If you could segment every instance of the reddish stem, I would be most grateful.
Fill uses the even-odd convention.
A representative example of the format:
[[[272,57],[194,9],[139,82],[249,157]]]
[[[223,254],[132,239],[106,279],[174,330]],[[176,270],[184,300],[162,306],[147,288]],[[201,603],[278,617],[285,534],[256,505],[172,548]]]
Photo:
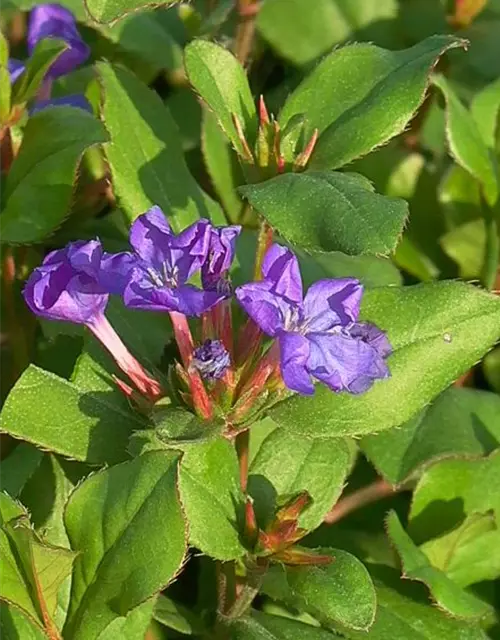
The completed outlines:
[[[405,486],[397,487],[393,486],[383,479],[379,479],[371,484],[348,495],[341,499],[330,511],[324,518],[324,522],[328,524],[332,524],[337,522],[356,510],[371,503],[392,495],[405,489]]]

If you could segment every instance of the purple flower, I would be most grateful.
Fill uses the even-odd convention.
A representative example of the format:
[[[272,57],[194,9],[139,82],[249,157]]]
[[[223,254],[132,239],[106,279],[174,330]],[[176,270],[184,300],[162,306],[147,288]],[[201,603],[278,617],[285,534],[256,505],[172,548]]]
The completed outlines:
[[[121,285],[110,286],[111,282],[117,282],[121,273],[126,270],[127,254],[112,256],[103,252],[100,241],[95,240],[87,242],[82,241],[71,243],[62,249],[51,252],[45,259],[42,265],[34,270],[27,282],[23,292],[26,303],[35,314],[53,320],[60,320],[86,325],[107,349],[114,358],[117,364],[130,378],[141,393],[153,402],[162,396],[163,392],[160,384],[146,372],[142,366],[127,349],[104,315],[109,296],[108,291]],[[107,268],[103,277],[103,263]],[[126,385],[121,384],[122,388],[127,389]]]
[[[304,297],[301,278],[297,259],[291,251],[278,245],[273,245],[266,254],[262,270],[264,280],[244,285],[236,289],[236,297],[245,310],[267,335],[278,339],[280,351],[280,366],[283,379],[288,388],[306,395],[315,393],[311,376],[319,380],[335,391],[347,391],[351,393],[362,393],[372,385],[375,379],[385,378],[390,375],[385,359],[393,351],[384,333],[372,324],[357,322],[363,289],[359,281],[351,278],[321,280],[312,285]]]
[[[228,352],[220,340],[209,340],[205,341],[203,345],[194,350],[193,358],[190,366],[198,370],[203,378],[209,380],[221,379],[230,365],[230,357]]]
[[[30,276],[23,292],[26,303],[35,314],[53,320],[61,320],[81,324],[90,324],[104,313],[108,300],[108,293],[98,281],[102,252],[102,247],[98,241],[82,242],[82,241],[71,243],[64,249],[54,251],[47,255],[42,265],[34,270]]]
[[[224,290],[229,293],[229,288],[226,276],[234,258],[236,239],[241,231],[241,226],[230,226],[226,227],[211,227],[210,241],[207,259],[202,266],[201,271],[202,282],[203,288],[207,290],[214,289]]]
[[[210,239],[211,226],[208,220],[200,220],[177,235],[173,233],[162,211],[157,205],[135,220],[130,230],[130,243],[133,248],[133,267],[127,276],[128,281],[123,293],[125,304],[133,308],[172,312],[178,312],[185,315],[194,316],[202,314],[224,298],[223,292],[202,290],[187,282],[201,267],[206,260]]]
[[[57,4],[42,4],[34,7],[30,14],[28,30],[28,50],[31,55],[37,43],[46,38],[53,38],[65,41],[69,48],[61,54],[48,71],[47,78],[57,78],[70,72],[87,60],[90,54],[90,49],[82,39],[77,29],[74,16],[69,10]]]
[[[25,65],[20,61],[11,57],[8,61],[8,68],[10,79],[11,84],[14,84],[16,81],[22,74],[25,70]]]

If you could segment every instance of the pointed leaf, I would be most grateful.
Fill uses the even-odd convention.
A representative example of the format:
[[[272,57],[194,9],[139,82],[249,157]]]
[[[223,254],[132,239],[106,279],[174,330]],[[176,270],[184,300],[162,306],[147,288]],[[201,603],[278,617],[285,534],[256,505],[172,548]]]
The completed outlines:
[[[112,23],[128,14],[142,9],[146,9],[152,5],[146,0],[84,0],[85,8],[92,19],[99,23]],[[154,5],[157,6],[169,6],[178,0],[162,0]]]
[[[185,451],[180,467],[179,486],[181,499],[188,523],[189,537],[190,543],[206,554],[219,560],[232,560],[240,557],[246,552],[240,540],[240,521],[243,504],[243,497],[240,484],[238,463],[234,447],[224,438],[219,439],[189,446]]]
[[[93,464],[111,464],[125,459],[128,439],[133,430],[140,429],[144,423],[130,411],[125,412],[122,407],[109,400],[107,393],[87,391],[51,373],[31,365],[19,379],[7,398],[1,413],[1,430],[16,438],[26,440],[43,449],[59,453],[65,456]]]
[[[345,441],[341,439],[333,439],[317,441],[309,440],[290,434],[284,429],[276,429],[264,440],[250,467],[248,485],[248,490],[253,499],[258,520],[265,524],[271,520],[279,503],[278,498],[287,499],[302,491],[307,491],[312,499],[312,503],[299,518],[299,526],[310,531],[320,525],[325,515],[329,511],[340,495],[351,464],[351,457],[349,449]]]
[[[444,613],[430,603],[423,585],[405,580],[401,580],[397,572],[381,565],[369,568],[376,587],[377,601],[377,611],[374,624],[368,632],[347,630],[341,630],[343,636],[352,640],[387,640],[391,639],[404,640],[465,640],[487,640],[487,636],[477,624],[455,619]]]
[[[30,118],[25,130],[21,146],[7,177],[3,196],[5,204],[0,219],[0,230],[3,243],[28,244],[41,241],[56,230],[70,213],[71,202],[77,170],[84,151],[96,144],[105,142],[108,137],[103,125],[91,115],[82,109],[66,106],[45,108]]]
[[[179,231],[201,217],[213,218],[215,222],[225,220],[220,207],[203,192],[189,171],[184,158],[180,136],[170,113],[156,93],[128,71],[100,62],[98,70],[103,90],[103,118],[111,140],[104,148],[110,165],[114,188],[122,208],[131,222],[155,204],[161,207],[175,230]]]
[[[434,84],[441,90],[446,100],[447,110],[447,124],[446,128],[447,140],[451,155],[456,161],[461,166],[473,176],[482,186],[486,200],[491,207],[495,205],[498,198],[500,186],[498,171],[493,155],[483,138],[481,132],[472,115],[466,109],[443,76],[437,76],[434,80]]]
[[[497,80],[488,85],[474,96],[471,105],[471,113],[487,146],[493,150],[495,147],[498,128],[500,105],[500,79]]]
[[[295,620],[281,616],[267,614],[260,611],[252,611],[251,616],[237,619],[233,621],[228,621],[229,640],[330,640],[336,636],[327,631],[311,625]]]
[[[47,636],[41,627],[25,615],[15,606],[6,602],[0,601],[0,628],[4,636],[7,640],[11,638],[14,640],[47,640]]]
[[[0,518],[2,522],[0,533],[0,542],[5,565],[5,572],[2,576],[1,598],[21,608],[25,614],[38,622],[49,634],[55,630],[54,617],[56,611],[59,587],[70,574],[75,555],[72,551],[59,547],[48,545],[39,538],[31,527],[27,512],[5,494],[0,494]]]
[[[281,600],[300,611],[307,611],[324,625],[333,626],[339,624],[348,628],[367,630],[373,622],[376,608],[376,597],[372,581],[368,572],[362,563],[352,555],[342,550],[326,548],[314,550],[323,555],[331,555],[333,560],[330,564],[322,566],[297,567],[279,566],[272,567],[264,580],[263,591],[274,599]]]
[[[392,484],[400,484],[436,459],[461,455],[480,455],[500,446],[500,397],[496,394],[475,389],[459,388],[450,388],[438,397],[435,401],[416,416],[396,429],[365,437],[361,442],[361,448],[380,473]]]
[[[392,378],[376,382],[373,388],[359,396],[334,393],[325,386],[318,384],[313,398],[296,395],[276,405],[270,410],[270,416],[291,433],[301,434],[311,437],[337,437],[343,435],[374,433],[400,425],[412,417],[484,355],[497,340],[500,334],[500,299],[475,287],[457,282],[439,282],[400,288],[388,287],[365,291],[361,317],[376,324],[387,332],[394,350],[388,361]]]
[[[488,458],[447,460],[435,464],[424,473],[415,490],[410,513],[409,532],[415,540],[419,542],[436,537],[460,524],[467,514],[493,512],[497,520],[500,520],[500,496],[497,489],[500,478],[500,452],[497,448]],[[435,517],[438,511],[440,518]]]
[[[41,87],[47,72],[55,61],[57,60],[68,47],[68,45],[65,41],[52,38],[44,38],[37,43],[29,59],[26,63],[24,72],[15,83],[12,92],[12,105],[24,103],[33,98]]]
[[[215,115],[221,127],[238,153],[244,155],[243,146],[238,135],[232,118],[233,114],[237,117],[246,135],[248,143],[252,145],[254,140],[256,127],[256,110],[244,69],[231,53],[217,44],[202,40],[196,40],[185,48],[185,66],[189,81]]]
[[[374,253],[388,253],[395,249],[408,215],[408,207],[404,200],[382,196],[375,193],[370,182],[358,174],[331,172],[307,172],[299,174],[285,174],[262,183],[240,187],[239,191],[250,203],[287,241],[313,251],[339,251],[349,254]]]
[[[11,496],[15,498],[20,494],[27,481],[28,481],[38,468],[43,458],[43,452],[32,445],[28,443],[19,443],[17,447],[11,452],[9,456],[3,459],[0,468],[0,485],[3,491],[7,492]]]
[[[454,582],[444,573],[431,565],[425,553],[418,548],[403,528],[396,513],[392,510],[387,517],[387,528],[388,534],[400,557],[404,577],[422,582],[427,585],[438,606],[450,614],[460,618],[479,618],[487,613],[487,606],[478,598],[467,592]]]
[[[125,616],[135,608],[165,587],[175,576],[181,567],[186,550],[185,525],[177,493],[177,478],[178,454],[158,450],[99,472],[89,478],[74,491],[66,507],[65,521],[72,548],[79,553],[75,564],[69,613],[63,634],[68,640],[90,640],[97,637],[117,618]]]
[[[310,136],[315,127],[320,130],[320,136],[311,160],[311,169],[332,169],[340,167],[369,152],[403,131],[424,98],[430,72],[442,54],[449,49],[463,46],[465,42],[451,36],[433,36],[409,49],[401,51],[390,51],[365,43],[352,45],[337,49],[327,56],[299,86],[286,102],[280,115],[279,121],[282,128],[295,114],[302,113],[306,115],[309,129],[305,136]]]

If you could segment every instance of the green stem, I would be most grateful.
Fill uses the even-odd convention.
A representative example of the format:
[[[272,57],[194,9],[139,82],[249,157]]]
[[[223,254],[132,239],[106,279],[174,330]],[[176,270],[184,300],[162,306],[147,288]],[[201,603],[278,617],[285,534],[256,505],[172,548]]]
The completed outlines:
[[[483,205],[486,233],[486,241],[484,257],[481,275],[481,284],[488,290],[494,289],[497,277],[499,266],[499,258],[500,244],[498,224],[491,209],[487,205]]]

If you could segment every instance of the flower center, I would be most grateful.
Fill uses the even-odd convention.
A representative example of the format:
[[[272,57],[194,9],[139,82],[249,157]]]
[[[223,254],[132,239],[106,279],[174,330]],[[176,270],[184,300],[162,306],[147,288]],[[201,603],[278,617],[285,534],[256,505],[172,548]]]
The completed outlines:
[[[204,379],[211,380],[222,378],[230,364],[230,358],[229,354],[220,340],[209,340],[205,341],[202,345],[194,350],[191,366],[199,371],[199,372]]]
[[[162,287],[166,286],[170,288],[174,288],[178,286],[179,282],[179,270],[176,265],[170,266],[166,261],[162,265],[162,271],[160,272],[150,267],[147,268],[147,272],[152,282],[155,286]]]

